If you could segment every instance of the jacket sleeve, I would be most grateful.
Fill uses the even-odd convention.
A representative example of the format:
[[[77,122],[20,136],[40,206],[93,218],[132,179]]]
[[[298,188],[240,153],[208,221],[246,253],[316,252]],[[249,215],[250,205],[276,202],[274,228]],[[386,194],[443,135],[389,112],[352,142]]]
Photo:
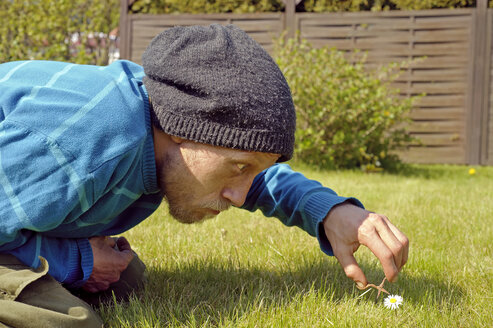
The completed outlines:
[[[331,209],[335,205],[348,201],[360,207],[364,208],[360,201],[354,198],[338,196],[334,191],[321,185],[319,182],[308,179],[300,173],[294,172],[287,164],[277,164],[260,173],[254,180],[245,202],[242,208],[252,211],[260,209],[264,215],[269,217],[273,216],[276,217],[287,226],[297,226],[301,228],[311,235],[317,237],[321,250],[325,253],[332,256],[333,254],[332,248],[325,234],[323,227],[323,220]]]
[[[90,176],[81,176],[75,168],[74,159],[54,141],[40,133],[24,127],[21,123],[5,121],[0,122],[0,252],[13,254],[26,264],[35,268],[40,264],[39,256],[46,258],[50,264],[49,273],[59,282],[67,284],[80,284],[89,277],[92,270],[92,249],[87,239],[57,235],[51,232],[65,222],[70,222],[87,209],[92,200],[92,181]]]

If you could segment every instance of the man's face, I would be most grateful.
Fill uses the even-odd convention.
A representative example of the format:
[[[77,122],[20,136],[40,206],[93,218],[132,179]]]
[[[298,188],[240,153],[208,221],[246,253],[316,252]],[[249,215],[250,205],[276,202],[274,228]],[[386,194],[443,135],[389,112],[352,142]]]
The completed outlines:
[[[255,176],[275,163],[280,155],[265,153],[241,151],[181,140],[178,146],[167,152],[162,161],[157,168],[160,187],[169,205],[170,214],[179,221],[185,223],[192,223],[201,221],[207,218],[211,218],[233,205],[238,207],[242,206]]]

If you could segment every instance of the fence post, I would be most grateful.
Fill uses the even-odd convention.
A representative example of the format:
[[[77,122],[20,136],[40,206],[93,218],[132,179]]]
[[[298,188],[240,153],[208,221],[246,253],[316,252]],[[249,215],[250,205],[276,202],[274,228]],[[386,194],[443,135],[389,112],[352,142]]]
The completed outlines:
[[[129,41],[129,35],[128,24],[129,26],[128,18],[129,0],[120,0],[120,7],[119,30],[119,41],[120,59],[129,59],[130,54],[129,53],[129,47],[128,49]]]
[[[284,1],[285,5],[285,11],[284,16],[285,22],[284,26],[286,30],[286,38],[294,38],[296,31],[295,10],[296,12],[296,0],[286,0]]]
[[[489,58],[487,58],[487,50],[486,48],[488,32],[486,28],[487,22],[487,0],[477,0],[476,10],[474,10],[472,28],[472,53],[471,57],[472,75],[472,82],[469,90],[469,97],[468,110],[466,120],[467,124],[466,163],[472,165],[476,165],[481,164],[482,158],[486,155],[481,153],[486,149],[485,141],[486,127],[483,121],[484,117],[487,113],[487,96],[489,93],[488,86],[484,84],[488,80],[489,70],[485,71],[489,66]]]
[[[481,118],[481,136],[481,160],[480,164],[483,165],[493,164],[493,158],[488,158],[489,148],[493,146],[489,144],[489,140],[493,140],[489,135],[493,135],[493,131],[489,131],[489,124],[493,117],[490,117],[490,106],[493,106],[493,103],[490,104],[490,93],[492,89],[489,84],[493,83],[491,80],[492,50],[493,34],[493,15],[490,14],[488,8],[485,9],[486,15],[486,21],[485,28],[486,32],[485,49],[485,62],[483,86],[484,90],[482,102],[482,108],[483,110]]]

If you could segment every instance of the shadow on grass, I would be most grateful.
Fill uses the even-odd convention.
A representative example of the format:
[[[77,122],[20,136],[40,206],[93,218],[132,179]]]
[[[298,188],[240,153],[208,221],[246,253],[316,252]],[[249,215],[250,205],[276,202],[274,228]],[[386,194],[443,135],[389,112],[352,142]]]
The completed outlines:
[[[235,264],[196,262],[182,264],[179,269],[168,271],[151,267],[148,273],[149,281],[144,291],[128,305],[123,305],[119,315],[127,316],[127,322],[138,321],[152,323],[152,326],[186,325],[199,326],[228,322],[233,323],[243,316],[260,311],[283,311],[288,307],[296,309],[297,304],[310,294],[315,294],[318,301],[331,303],[330,307],[355,299],[362,294],[344,274],[336,261],[322,260],[318,262],[299,264],[295,269],[269,271],[252,267],[240,268]],[[402,272],[396,284],[385,283],[385,288],[391,293],[402,295],[408,304],[437,305],[448,307],[460,305],[464,294],[460,287],[425,277],[411,277]],[[369,281],[378,285],[383,277],[380,269],[363,263],[362,268],[365,272]],[[376,291],[371,291],[361,298],[361,302],[375,302]]]

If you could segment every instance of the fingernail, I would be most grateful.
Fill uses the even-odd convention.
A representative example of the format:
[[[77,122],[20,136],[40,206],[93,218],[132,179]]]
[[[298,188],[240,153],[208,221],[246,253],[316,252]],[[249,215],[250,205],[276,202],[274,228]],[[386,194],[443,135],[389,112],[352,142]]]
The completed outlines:
[[[363,283],[358,281],[359,282],[356,282],[357,287],[360,288],[364,288],[365,287]]]

